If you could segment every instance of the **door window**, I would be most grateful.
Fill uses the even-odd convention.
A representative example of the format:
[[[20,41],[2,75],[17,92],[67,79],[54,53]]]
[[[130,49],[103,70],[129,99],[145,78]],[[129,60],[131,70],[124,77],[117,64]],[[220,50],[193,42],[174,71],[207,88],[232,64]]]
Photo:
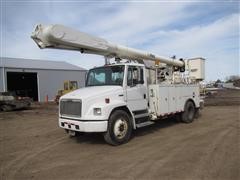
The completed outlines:
[[[143,72],[143,68],[141,67],[129,66],[128,69],[127,84],[128,86],[133,87],[131,86],[136,86],[138,84],[144,84]]]

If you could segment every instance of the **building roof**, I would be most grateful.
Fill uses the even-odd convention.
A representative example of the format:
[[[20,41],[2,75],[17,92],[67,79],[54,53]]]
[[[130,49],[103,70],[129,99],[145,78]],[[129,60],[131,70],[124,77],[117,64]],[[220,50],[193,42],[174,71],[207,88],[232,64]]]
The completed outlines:
[[[187,60],[196,60],[200,59],[203,60],[207,60],[205,58],[201,57],[196,57],[194,58],[190,58]]]
[[[0,57],[0,67],[12,68],[37,69],[42,69],[61,70],[73,70],[86,71],[86,69],[80,67],[63,61],[56,61],[42,60],[28,59],[18,58]]]

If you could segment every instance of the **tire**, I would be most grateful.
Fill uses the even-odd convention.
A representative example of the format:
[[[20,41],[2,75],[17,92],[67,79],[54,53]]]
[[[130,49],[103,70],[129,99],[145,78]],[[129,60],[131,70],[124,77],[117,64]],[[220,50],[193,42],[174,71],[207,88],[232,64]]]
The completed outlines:
[[[111,115],[108,122],[108,127],[107,131],[104,135],[104,138],[107,143],[114,146],[120,145],[125,143],[128,142],[131,137],[133,126],[129,116],[125,111],[121,110],[115,110]]]
[[[12,111],[13,110],[12,106],[8,105],[2,105],[1,109],[3,109],[1,110],[7,112],[8,111]]]
[[[192,101],[187,101],[184,108],[184,111],[181,115],[181,121],[185,123],[189,123],[193,122],[195,115],[195,107]]]

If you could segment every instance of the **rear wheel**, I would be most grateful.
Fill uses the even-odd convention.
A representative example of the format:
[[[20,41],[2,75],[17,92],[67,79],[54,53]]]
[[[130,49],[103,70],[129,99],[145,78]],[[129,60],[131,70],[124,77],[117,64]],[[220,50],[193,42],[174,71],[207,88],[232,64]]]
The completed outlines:
[[[189,123],[193,122],[195,115],[195,107],[192,101],[187,101],[186,105],[185,103],[184,111],[181,116],[181,121],[185,123]]]
[[[119,145],[128,142],[131,136],[132,130],[132,122],[131,122],[128,114],[124,111],[120,110],[117,110],[113,112],[109,119],[108,124],[108,129],[106,133],[104,134],[104,138],[106,142],[112,145]]]

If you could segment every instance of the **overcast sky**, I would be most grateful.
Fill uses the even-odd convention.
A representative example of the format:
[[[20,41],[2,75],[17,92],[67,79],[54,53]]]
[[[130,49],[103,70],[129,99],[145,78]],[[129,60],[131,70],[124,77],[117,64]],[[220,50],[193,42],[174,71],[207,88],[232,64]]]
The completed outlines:
[[[130,2],[103,1],[81,2],[73,1],[69,2],[65,1],[37,1],[33,2],[25,1],[1,1],[1,57],[10,57],[38,59],[65,61],[88,69],[95,66],[103,65],[104,61],[103,57],[92,55],[85,55],[75,52],[48,49],[40,50],[30,37],[35,25],[40,23],[45,24],[62,24],[94,35],[99,36],[112,42],[147,51],[164,56],[170,57],[175,55],[179,58],[185,58],[202,57],[206,59],[206,80],[224,79],[228,75],[239,75],[240,66],[239,59],[239,25],[240,23],[239,2],[235,1],[220,1],[216,2],[206,1],[202,2],[198,1],[193,2],[189,1],[155,2],[140,1]]]

